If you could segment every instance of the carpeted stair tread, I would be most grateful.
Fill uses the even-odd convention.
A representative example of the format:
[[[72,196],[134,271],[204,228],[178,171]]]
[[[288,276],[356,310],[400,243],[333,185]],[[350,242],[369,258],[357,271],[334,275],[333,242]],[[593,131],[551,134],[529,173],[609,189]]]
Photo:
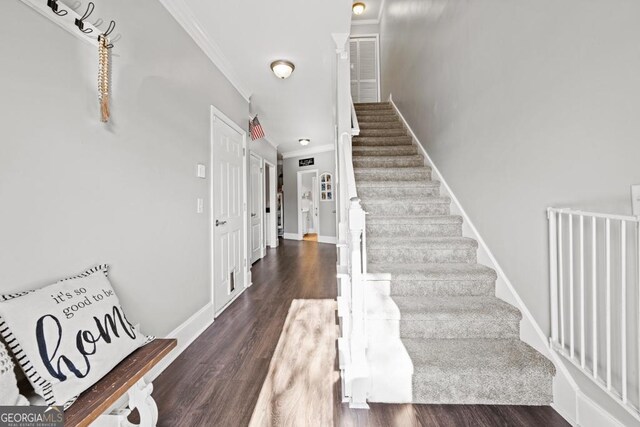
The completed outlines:
[[[359,122],[359,126],[361,130],[364,129],[404,129],[403,124],[399,121],[382,122],[372,121],[366,121],[362,122]]]
[[[358,117],[359,122],[361,117],[374,116],[390,116],[397,117],[396,112],[391,109],[387,108],[381,108],[383,109],[376,110],[372,110],[372,109],[356,111],[356,117]]]
[[[354,170],[356,181],[385,181],[389,180],[398,181],[402,180],[409,181],[427,181],[431,180],[431,170],[424,167],[407,167],[405,168],[354,168]]]
[[[355,106],[356,110],[361,109],[374,109],[389,108],[393,108],[390,102],[363,102],[359,103],[354,103],[354,108]]]
[[[411,155],[407,156],[353,156],[353,163],[354,167],[386,168],[391,167],[420,167],[424,165],[424,158],[419,155]]]
[[[529,346],[515,338],[509,339],[406,339],[402,340],[413,363],[412,402],[419,404],[465,404],[520,405],[549,405],[552,400],[552,378],[556,371],[551,363]]]
[[[390,180],[386,181],[368,180],[361,179],[356,181],[356,185],[358,189],[365,188],[425,188],[440,187],[440,181],[398,181]]]
[[[549,375],[555,375],[555,368],[551,362],[525,343],[516,339],[453,339],[441,340],[419,339],[403,339],[404,344],[413,362],[415,374],[425,373],[430,374],[438,372],[445,373],[483,375],[501,371],[511,371],[515,373],[522,374],[529,370],[539,370]]]
[[[386,137],[407,136],[406,130],[402,129],[361,129],[359,135],[355,138],[372,137]]]
[[[383,248],[397,248],[430,249],[469,248],[477,248],[478,244],[475,240],[465,237],[413,237],[401,236],[397,238],[381,237],[371,237],[367,239],[367,246],[372,249]]]
[[[396,156],[417,155],[418,151],[417,147],[410,145],[406,145],[396,146],[392,145],[388,146],[380,145],[382,146],[371,146],[364,145],[360,146],[352,146],[352,153],[354,157],[358,156],[367,157],[384,156],[382,157],[391,156]]]
[[[363,203],[364,202],[370,205],[380,204],[399,203],[409,203],[418,205],[421,204],[430,204],[434,203],[441,204],[443,203],[450,204],[451,200],[448,196],[436,196],[418,197],[402,195],[398,195],[396,196],[391,196],[379,197],[363,199]]]
[[[403,320],[460,321],[461,319],[477,321],[483,318],[498,320],[517,321],[521,320],[521,313],[516,308],[494,296],[475,296],[441,297],[394,296],[393,300],[397,305]]]
[[[357,115],[358,123],[377,122],[394,122],[399,121],[397,115],[393,112],[382,111],[383,114],[366,114],[367,110],[362,113]]]
[[[401,265],[380,263],[381,264],[368,264],[368,272],[370,277],[380,279],[391,278],[405,280],[435,280],[446,281],[469,280],[479,280],[494,281],[498,278],[495,270],[480,264],[452,263],[414,264],[405,264]]]
[[[412,146],[412,141],[411,137],[404,135],[370,135],[366,136],[358,136],[353,138],[352,145],[355,147],[367,146],[370,147],[391,146],[395,147],[404,146]]]
[[[461,216],[453,215],[436,215],[432,216],[367,216],[367,225],[394,224],[420,225],[421,224],[462,224],[463,220]]]

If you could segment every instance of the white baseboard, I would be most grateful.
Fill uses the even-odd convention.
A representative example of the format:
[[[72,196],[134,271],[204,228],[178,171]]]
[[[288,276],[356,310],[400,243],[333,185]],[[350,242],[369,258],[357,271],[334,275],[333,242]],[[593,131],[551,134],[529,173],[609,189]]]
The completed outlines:
[[[283,235],[284,240],[285,239],[292,240],[302,240],[299,234],[295,233],[286,233],[286,231]]]
[[[337,244],[337,238],[334,236],[323,236],[319,235],[317,241],[321,243]]]
[[[498,276],[496,283],[496,296],[517,307],[523,315],[521,326],[521,339],[533,347],[553,362],[557,369],[557,373],[554,379],[554,408],[566,419],[573,424],[579,420],[580,408],[578,404],[579,387],[561,360],[559,355],[549,348],[548,339],[524,303],[485,242],[478,232],[473,223],[462,207],[459,201],[413,131],[390,95],[389,101],[412,137],[414,143],[424,156],[426,165],[431,167],[433,177],[441,182],[443,193],[452,199],[452,213],[457,214],[463,217],[463,236],[474,238],[478,243],[478,262],[489,266],[495,270]],[[587,414],[592,410],[584,410]]]
[[[214,317],[215,313],[213,303],[210,302],[199,310],[174,330],[168,334],[167,338],[173,338],[177,339],[177,347],[172,351],[145,376],[146,382],[151,382],[161,374],[182,352],[214,322]]]
[[[577,410],[578,418],[575,423],[576,426],[585,427],[624,427],[624,424],[619,421],[603,408],[583,393],[578,390],[577,397]]]

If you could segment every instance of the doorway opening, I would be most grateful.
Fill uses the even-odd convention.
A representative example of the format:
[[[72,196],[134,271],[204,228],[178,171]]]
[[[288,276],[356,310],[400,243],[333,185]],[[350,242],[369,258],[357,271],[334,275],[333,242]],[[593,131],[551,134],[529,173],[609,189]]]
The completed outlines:
[[[298,237],[300,240],[317,241],[320,233],[320,221],[318,189],[318,170],[299,171],[297,175],[298,213]]]
[[[376,34],[354,36],[350,38],[350,57],[351,79],[351,92],[353,101],[357,103],[370,102],[380,102],[379,36]]]
[[[266,247],[275,248],[278,246],[277,212],[277,173],[276,166],[264,159],[264,183],[265,205],[265,223],[264,227],[265,233],[264,241],[265,251],[266,253]]]

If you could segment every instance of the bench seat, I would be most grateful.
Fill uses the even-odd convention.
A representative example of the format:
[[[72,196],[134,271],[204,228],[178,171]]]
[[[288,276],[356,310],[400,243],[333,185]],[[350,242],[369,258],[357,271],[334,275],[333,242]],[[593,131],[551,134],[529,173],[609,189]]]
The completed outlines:
[[[113,422],[101,419],[110,416],[104,413],[123,396],[129,393],[129,409],[137,407],[140,413],[141,425],[150,423],[144,420],[143,412],[147,409],[156,413],[151,415],[154,425],[157,418],[157,409],[151,397],[151,384],[145,384],[143,377],[171,351],[176,347],[177,343],[176,339],[156,339],[135,351],[121,362],[111,371],[89,389],[82,393],[73,405],[65,411],[65,427],[83,427],[88,426],[95,422],[94,426],[99,425],[117,425]],[[142,408],[146,403],[151,408]]]

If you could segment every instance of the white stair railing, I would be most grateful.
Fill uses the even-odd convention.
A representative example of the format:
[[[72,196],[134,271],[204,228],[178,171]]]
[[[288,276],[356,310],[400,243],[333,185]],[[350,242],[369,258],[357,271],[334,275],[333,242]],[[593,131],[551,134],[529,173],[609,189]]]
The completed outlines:
[[[570,209],[548,208],[549,234],[551,316],[551,347],[569,361],[636,418],[640,419],[640,217],[594,213]]]

